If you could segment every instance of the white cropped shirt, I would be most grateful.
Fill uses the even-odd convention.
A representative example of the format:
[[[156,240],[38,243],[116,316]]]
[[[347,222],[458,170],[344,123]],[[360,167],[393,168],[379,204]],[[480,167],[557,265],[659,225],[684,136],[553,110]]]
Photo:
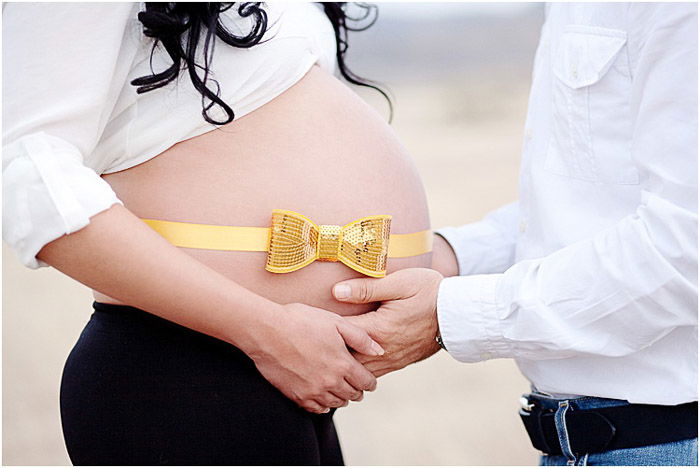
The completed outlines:
[[[3,5],[3,238],[14,250],[24,264],[31,268],[47,265],[35,258],[39,250],[52,240],[85,227],[92,216],[120,202],[111,188],[99,175],[126,169],[151,159],[176,143],[215,129],[202,118],[202,100],[185,73],[167,86],[139,95],[129,81],[151,73],[149,64],[153,40],[145,36],[137,15],[143,3],[9,3]],[[234,48],[217,39],[210,74],[220,85],[220,97],[241,117],[270,101],[297,82],[315,63],[332,73],[335,69],[336,38],[331,25],[318,5],[307,3],[270,3],[264,7],[268,14],[268,29],[261,43],[249,49]],[[221,15],[230,32],[240,35],[249,32],[250,20],[239,17],[235,6]],[[152,60],[152,69],[159,73],[173,63],[160,46]],[[218,120],[225,118],[224,112],[215,105],[208,114]]]

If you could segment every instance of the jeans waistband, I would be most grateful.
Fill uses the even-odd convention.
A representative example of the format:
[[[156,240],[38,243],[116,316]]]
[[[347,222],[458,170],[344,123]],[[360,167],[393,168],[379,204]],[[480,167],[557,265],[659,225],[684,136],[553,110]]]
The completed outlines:
[[[557,398],[538,392],[533,392],[522,397],[520,415],[534,447],[549,455],[564,455],[571,461],[581,455],[605,451],[654,445],[678,441],[697,437],[697,401],[674,406],[632,404],[624,400],[595,397]]]
[[[630,405],[629,401],[623,400],[589,396],[585,396],[574,398],[557,398],[538,392],[533,392],[524,396],[524,398],[536,401],[544,409],[556,410],[559,406],[560,402],[568,401],[572,408],[579,410],[583,410],[608,407],[613,407]]]

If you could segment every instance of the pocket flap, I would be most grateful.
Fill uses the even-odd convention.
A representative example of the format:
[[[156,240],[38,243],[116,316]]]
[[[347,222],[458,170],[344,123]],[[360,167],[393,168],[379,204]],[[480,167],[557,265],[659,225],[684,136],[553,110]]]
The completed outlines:
[[[626,42],[626,31],[586,26],[568,26],[562,36],[561,40],[553,67],[553,71],[557,78],[570,87],[574,89],[592,85],[602,78],[612,65],[616,56]]]

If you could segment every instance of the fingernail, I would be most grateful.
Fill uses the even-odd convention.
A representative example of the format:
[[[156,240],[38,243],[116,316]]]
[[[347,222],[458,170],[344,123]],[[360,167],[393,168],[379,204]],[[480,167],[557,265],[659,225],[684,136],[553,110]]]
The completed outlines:
[[[372,341],[371,346],[372,350],[379,356],[383,355],[385,353],[384,349],[377,343],[378,342]]]
[[[330,412],[330,408],[325,409],[322,413],[323,414],[325,414]]]
[[[351,292],[351,286],[345,283],[335,284],[333,291],[335,298],[341,300],[350,298]]]

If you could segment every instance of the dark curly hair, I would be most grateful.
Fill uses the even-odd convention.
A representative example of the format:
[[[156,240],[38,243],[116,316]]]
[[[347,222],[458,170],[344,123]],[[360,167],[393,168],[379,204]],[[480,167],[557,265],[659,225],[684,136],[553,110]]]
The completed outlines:
[[[261,42],[268,25],[268,17],[260,2],[230,3],[195,2],[145,2],[145,11],[139,12],[138,19],[143,25],[144,35],[155,39],[151,53],[151,60],[160,42],[174,63],[167,69],[156,73],[151,66],[151,74],[134,79],[131,84],[137,87],[137,93],[145,93],[164,86],[176,79],[182,71],[186,70],[193,85],[202,96],[202,116],[207,122],[217,125],[224,125],[234,120],[235,114],[232,108],[220,98],[220,85],[209,74],[216,37],[231,46],[239,48],[250,48]],[[375,89],[387,99],[391,110],[391,102],[386,92],[373,83],[356,75],[348,69],[344,59],[348,46],[347,36],[349,31],[362,31],[373,25],[377,17],[377,9],[375,5],[357,4],[363,12],[353,19],[346,14],[345,3],[325,3],[321,5],[335,32],[336,40],[336,54],[339,72],[350,83]],[[238,36],[228,31],[221,22],[220,14],[235,6],[239,17],[251,18],[251,29],[246,35]],[[209,110],[215,105],[222,107],[228,118],[218,122],[209,116]],[[202,32],[205,36],[203,47],[203,63],[196,63],[197,50]],[[354,28],[349,22],[359,23]],[[197,70],[203,71],[201,77]]]

